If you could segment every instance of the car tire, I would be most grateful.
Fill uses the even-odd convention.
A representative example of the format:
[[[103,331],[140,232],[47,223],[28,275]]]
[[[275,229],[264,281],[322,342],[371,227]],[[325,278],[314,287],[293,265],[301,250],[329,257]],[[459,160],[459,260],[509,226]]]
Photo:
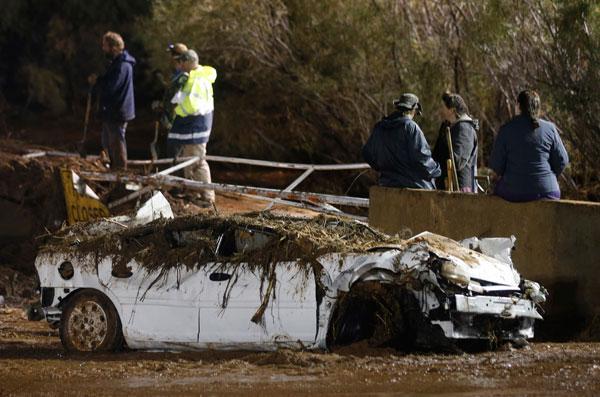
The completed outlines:
[[[122,346],[123,340],[121,325],[118,314],[111,301],[104,295],[95,291],[87,290],[78,293],[69,300],[63,308],[60,324],[60,339],[66,350],[70,352],[104,352],[117,350]]]

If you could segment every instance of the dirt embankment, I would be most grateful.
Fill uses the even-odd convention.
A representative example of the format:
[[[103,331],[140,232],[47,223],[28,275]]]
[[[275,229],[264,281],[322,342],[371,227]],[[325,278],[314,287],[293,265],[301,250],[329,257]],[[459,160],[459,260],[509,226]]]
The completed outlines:
[[[101,164],[74,158],[53,158],[49,157],[28,159],[22,157],[26,150],[35,148],[17,141],[3,140],[0,144],[0,266],[7,266],[29,275],[34,273],[32,265],[41,236],[57,230],[62,226],[66,218],[66,212],[61,184],[57,172],[59,167],[67,166],[75,170],[83,169],[97,171],[103,168]]]
[[[5,298],[28,299],[33,292],[29,286],[35,284],[35,271],[33,264],[38,248],[44,241],[45,236],[58,230],[66,224],[66,209],[58,169],[65,166],[76,172],[80,170],[91,171],[109,171],[99,160],[88,160],[76,157],[66,157],[44,156],[26,159],[22,156],[33,150],[53,150],[46,147],[3,138],[0,142],[0,292]],[[216,205],[219,214],[229,214],[264,210],[269,202],[235,194],[217,194]],[[185,193],[176,197],[167,192],[163,192],[172,206],[173,211],[177,216],[198,214],[213,211],[209,209],[203,209],[193,204]],[[112,195],[110,184],[88,182],[94,191],[105,201]],[[273,208],[275,213],[298,215],[315,215],[311,211],[278,205]],[[112,211],[113,215],[129,214],[133,209],[134,201],[126,205],[121,206]],[[130,170],[135,173],[148,173],[154,170],[141,168]]]
[[[0,308],[0,395],[125,395],[129,396],[162,395],[192,395],[257,394],[271,396],[306,394],[331,395],[366,393],[373,395],[518,396],[574,395],[591,396],[600,394],[600,343],[549,344],[535,343],[524,349],[468,354],[403,354],[391,349],[373,349],[361,344],[330,353],[282,351],[268,353],[230,352],[149,353],[131,352],[97,355],[68,355],[64,353],[56,330],[51,330],[45,322],[28,322],[20,308]]]

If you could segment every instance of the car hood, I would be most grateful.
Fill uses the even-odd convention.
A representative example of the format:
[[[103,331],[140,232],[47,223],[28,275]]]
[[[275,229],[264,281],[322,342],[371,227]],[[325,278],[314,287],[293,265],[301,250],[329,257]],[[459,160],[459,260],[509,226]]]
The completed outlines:
[[[503,261],[468,248],[455,241],[445,237],[428,232],[424,232],[408,240],[403,245],[374,247],[373,252],[360,254],[328,254],[318,259],[328,274],[331,285],[334,289],[348,290],[353,283],[359,280],[365,281],[365,277],[373,278],[372,273],[377,269],[395,273],[419,271],[428,269],[433,255],[451,265],[454,274],[466,275],[469,280],[464,286],[474,290],[480,289],[479,285],[494,285],[517,290],[520,282],[520,275],[509,262]],[[380,273],[381,282],[388,277],[384,273]],[[445,277],[445,273],[441,271],[441,277]]]
[[[500,260],[493,257],[465,247],[458,242],[446,237],[428,232],[424,232],[408,240],[409,245],[422,242],[426,243],[431,253],[442,259],[448,260],[457,266],[473,280],[494,284],[507,286],[518,287],[520,280],[520,275],[514,268],[512,263]]]

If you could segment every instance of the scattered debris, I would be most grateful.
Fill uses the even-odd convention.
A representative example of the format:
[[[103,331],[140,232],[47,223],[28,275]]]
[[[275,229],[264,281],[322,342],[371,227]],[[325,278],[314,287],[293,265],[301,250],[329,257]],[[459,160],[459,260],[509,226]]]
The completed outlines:
[[[46,241],[48,236],[60,229],[68,219],[65,197],[59,174],[60,168],[66,168],[77,175],[82,171],[106,172],[107,168],[98,158],[90,157],[85,159],[69,153],[65,153],[15,140],[1,139],[0,144],[0,264],[18,270],[27,276],[35,273],[34,262],[38,246]],[[264,208],[264,203],[232,193],[216,197],[220,212],[226,213],[255,211]],[[170,205],[174,216],[191,215],[205,211],[186,199],[171,196],[167,191],[163,191],[163,196]],[[75,181],[73,190],[93,195],[105,202],[112,197],[111,185],[89,181],[84,185]],[[138,202],[132,201],[111,210],[111,216],[135,216],[136,209],[155,193],[148,191]],[[296,210],[295,213],[309,214],[310,211]],[[275,209],[281,211],[282,207]]]
[[[26,305],[40,300],[35,291],[38,285],[37,275],[28,275],[18,270],[3,266],[0,265],[0,295],[4,304],[11,305]]]
[[[323,215],[312,218],[296,218],[260,212],[250,214],[227,216],[201,215],[176,218],[172,220],[161,219],[148,224],[124,230],[110,227],[99,230],[96,222],[78,224],[60,231],[49,240],[49,244],[40,249],[40,253],[67,250],[76,245],[79,258],[91,255],[99,260],[105,257],[111,257],[114,263],[126,264],[135,259],[138,264],[150,271],[184,265],[193,268],[212,261],[244,262],[258,267],[280,262],[299,259],[305,264],[316,263],[316,258],[329,252],[365,252],[376,245],[399,244],[403,241],[397,237],[390,237],[358,222]],[[268,234],[277,235],[279,239],[272,239],[259,250],[237,252],[232,256],[220,257],[222,253],[214,244],[215,239],[224,232],[245,228],[260,229]],[[116,253],[114,247],[121,247]]]

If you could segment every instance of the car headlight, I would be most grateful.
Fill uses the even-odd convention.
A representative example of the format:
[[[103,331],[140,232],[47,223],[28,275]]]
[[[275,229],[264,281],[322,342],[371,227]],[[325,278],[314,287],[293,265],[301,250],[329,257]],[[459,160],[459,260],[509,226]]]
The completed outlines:
[[[60,264],[58,268],[58,271],[61,277],[65,280],[70,280],[74,275],[74,270],[73,266],[71,262],[65,261]]]
[[[461,287],[467,288],[470,282],[470,277],[467,271],[462,267],[453,262],[449,261],[445,261],[442,265],[441,270],[441,275],[448,280],[453,283]]]

